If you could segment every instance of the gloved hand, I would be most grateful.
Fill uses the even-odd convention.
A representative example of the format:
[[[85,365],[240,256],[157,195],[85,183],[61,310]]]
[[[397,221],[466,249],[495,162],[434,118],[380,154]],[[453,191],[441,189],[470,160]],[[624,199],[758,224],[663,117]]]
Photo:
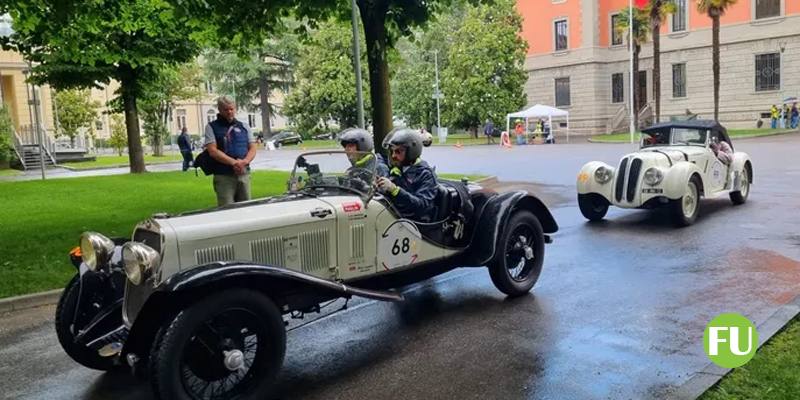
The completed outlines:
[[[385,194],[391,194],[392,196],[396,195],[400,188],[389,179],[384,177],[379,177],[377,181],[378,190]]]

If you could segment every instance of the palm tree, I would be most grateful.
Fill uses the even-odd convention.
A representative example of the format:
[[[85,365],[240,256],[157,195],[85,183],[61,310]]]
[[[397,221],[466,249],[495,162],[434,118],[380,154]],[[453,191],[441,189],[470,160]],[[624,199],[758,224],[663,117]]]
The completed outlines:
[[[737,0],[698,0],[698,12],[705,13],[712,19],[712,52],[713,68],[714,90],[714,119],[718,121],[719,107],[720,70],[720,43],[719,39],[720,27],[720,18],[729,7],[737,3]]]
[[[646,9],[650,18],[650,27],[652,32],[654,64],[653,65],[653,86],[655,102],[655,122],[658,123],[660,119],[661,76],[660,61],[660,31],[662,22],[666,16],[675,12],[676,6],[673,0],[650,0]]]
[[[639,58],[642,44],[646,42],[649,34],[649,16],[647,12],[638,8],[634,8],[633,19],[633,44],[628,44],[633,46],[633,68],[634,72],[631,84],[634,89],[633,92],[632,106],[634,109],[634,126],[639,129],[639,101],[638,97],[639,77]],[[629,39],[629,31],[630,23],[629,19],[630,13],[630,8],[625,8],[620,13],[615,28],[619,33],[625,35]]]

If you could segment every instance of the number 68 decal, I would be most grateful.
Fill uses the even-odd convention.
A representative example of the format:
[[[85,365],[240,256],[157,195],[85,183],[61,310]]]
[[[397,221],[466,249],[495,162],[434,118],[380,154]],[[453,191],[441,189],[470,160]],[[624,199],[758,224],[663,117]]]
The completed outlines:
[[[410,265],[416,262],[418,257],[419,245],[418,241],[421,237],[418,230],[414,224],[407,221],[400,220],[390,225],[381,236],[378,248],[379,258],[379,264],[383,269],[388,270],[399,267]]]
[[[401,253],[408,253],[410,249],[410,239],[406,237],[401,240],[400,239],[396,239],[392,247],[392,255],[398,256]]]

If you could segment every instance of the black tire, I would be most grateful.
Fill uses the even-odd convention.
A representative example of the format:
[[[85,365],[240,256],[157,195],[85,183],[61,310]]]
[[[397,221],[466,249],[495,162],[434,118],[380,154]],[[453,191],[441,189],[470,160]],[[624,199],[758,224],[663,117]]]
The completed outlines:
[[[158,398],[184,400],[210,398],[205,394],[209,381],[212,389],[220,389],[219,398],[266,399],[282,365],[285,353],[286,335],[283,319],[277,307],[271,299],[256,291],[245,289],[229,289],[191,304],[181,311],[164,327],[158,345],[151,350],[149,371],[154,392]],[[239,351],[247,370],[233,372],[223,361],[225,348]],[[247,365],[248,355],[252,355],[251,362]]]
[[[599,221],[603,219],[607,213],[609,206],[609,202],[599,194],[593,193],[586,194],[578,194],[578,205],[583,216],[590,221]]]
[[[732,192],[728,195],[734,205],[739,205],[744,204],[747,200],[749,196],[751,179],[750,172],[746,167],[743,171],[741,181],[742,186],[740,191]]]
[[[64,350],[73,360],[87,368],[104,371],[109,371],[116,368],[117,366],[113,357],[102,357],[94,350],[83,345],[75,343],[72,324],[75,319],[75,314],[78,301],[79,295],[87,296],[92,294],[84,293],[80,293],[80,275],[76,274],[70,281],[64,289],[57,305],[55,317],[55,328],[58,340]],[[89,316],[84,313],[96,313],[98,309],[91,309],[89,310],[82,310],[85,315],[80,319],[88,321]]]
[[[539,221],[530,211],[521,210],[514,213],[504,227],[499,239],[493,260],[488,265],[490,276],[497,289],[511,297],[521,296],[529,292],[538,279],[543,265],[544,255],[544,237],[543,230]],[[533,255],[533,259],[526,259],[524,247],[521,246],[520,235],[525,239],[525,245],[531,248]]]
[[[688,226],[694,223],[700,211],[700,185],[698,179],[694,177],[687,182],[686,193],[679,199],[670,201],[670,206],[674,221],[677,226],[682,227]],[[690,203],[694,205],[688,210]]]

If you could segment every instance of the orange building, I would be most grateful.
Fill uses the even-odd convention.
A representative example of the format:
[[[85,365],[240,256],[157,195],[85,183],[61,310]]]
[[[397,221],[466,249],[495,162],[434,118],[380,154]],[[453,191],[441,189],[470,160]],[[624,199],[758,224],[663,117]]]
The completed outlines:
[[[517,8],[523,18],[522,36],[530,44],[525,66],[529,76],[525,89],[529,104],[550,104],[571,111],[571,132],[587,134],[627,131],[630,84],[628,36],[612,28],[620,12],[628,6],[630,0],[517,0]],[[800,68],[787,68],[800,61],[800,0],[740,0],[721,17],[721,65],[720,122],[733,127],[755,127],[759,118],[783,98],[800,95]],[[711,18],[697,10],[697,0],[675,0],[676,12],[665,19],[661,28],[661,121],[697,113],[701,118],[713,118],[713,85],[711,53]],[[640,119],[646,123],[654,122],[652,41],[648,40],[642,47],[637,90],[641,108]]]

